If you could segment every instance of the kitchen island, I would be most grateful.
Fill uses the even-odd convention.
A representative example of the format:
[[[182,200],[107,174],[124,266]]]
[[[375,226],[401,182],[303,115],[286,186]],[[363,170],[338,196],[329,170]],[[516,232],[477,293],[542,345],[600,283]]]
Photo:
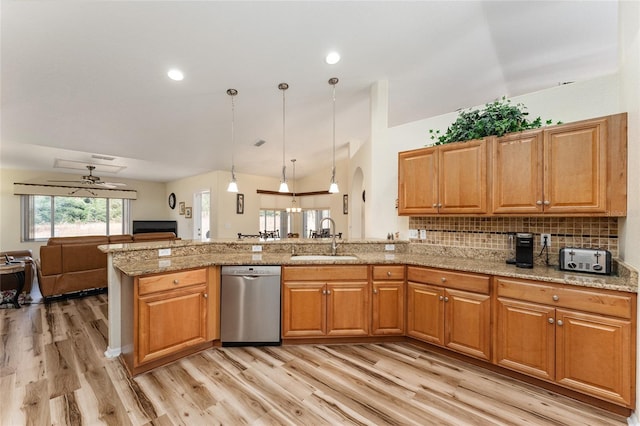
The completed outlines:
[[[266,241],[256,240],[180,241],[101,246],[108,255],[109,277],[109,345],[106,356],[131,353],[132,342],[139,342],[139,337],[132,339],[132,315],[123,313],[146,309],[137,299],[141,281],[153,280],[182,285],[183,274],[200,274],[202,285],[190,293],[175,293],[183,300],[202,301],[182,308],[186,312],[211,311],[199,326],[194,322],[193,351],[209,347],[219,338],[219,267],[225,265],[278,265],[283,267],[283,343],[303,343],[321,339],[339,339],[343,341],[379,341],[403,339],[452,351],[628,408],[635,401],[633,379],[635,375],[635,325],[638,272],[619,261],[614,262],[614,276],[598,275],[561,271],[556,267],[537,264],[532,270],[505,264],[502,252],[448,248],[404,241],[372,240],[341,241],[337,257],[329,256],[331,240],[288,240]],[[358,322],[355,327],[349,318],[325,307],[309,322],[307,306],[326,306],[331,301],[334,307],[357,307]],[[592,373],[593,356],[606,356],[613,345],[622,356],[600,372]],[[397,307],[380,313],[382,294]],[[397,319],[389,326],[380,325],[380,315]],[[571,365],[589,364],[589,368],[571,370]],[[586,345],[595,348],[589,357],[582,348]],[[171,361],[191,352],[176,352]],[[161,319],[170,314],[164,303]],[[601,388],[591,386],[590,382],[603,382]],[[524,332],[530,339],[520,339]],[[129,369],[135,374],[144,370]],[[540,359],[530,358],[534,352]],[[163,289],[174,288],[167,283]]]

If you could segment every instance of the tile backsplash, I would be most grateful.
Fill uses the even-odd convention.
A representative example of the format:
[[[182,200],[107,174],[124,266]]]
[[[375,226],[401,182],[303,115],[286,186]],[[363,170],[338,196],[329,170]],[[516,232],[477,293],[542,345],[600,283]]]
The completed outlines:
[[[430,245],[476,249],[488,249],[498,251],[509,250],[509,235],[518,232],[529,232],[534,234],[534,249],[540,250],[540,233],[550,233],[552,242],[550,253],[557,255],[559,249],[567,246],[589,248],[598,248],[610,250],[613,257],[618,257],[618,219],[607,217],[496,217],[409,217],[409,229],[426,230],[426,239],[418,241],[423,244]]]

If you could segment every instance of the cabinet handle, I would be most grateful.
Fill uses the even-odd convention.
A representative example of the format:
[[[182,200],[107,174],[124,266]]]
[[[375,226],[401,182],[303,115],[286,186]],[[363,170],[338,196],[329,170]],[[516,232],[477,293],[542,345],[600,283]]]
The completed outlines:
[[[548,206],[549,204],[550,206],[550,201],[549,200],[545,200],[544,203],[544,205]]]
[[[374,289],[373,292],[374,294],[378,294],[378,290],[376,289]]]
[[[174,279],[173,282],[174,285],[178,285],[179,284],[179,280],[178,279]]]
[[[445,299],[444,298],[443,296],[439,296],[439,300],[441,301]]]
[[[391,277],[392,274],[391,271],[387,271],[387,276],[390,277]]]
[[[554,322],[554,318],[550,318],[552,317],[548,318],[548,322],[551,324],[554,324],[555,320]]]
[[[557,295],[553,295],[552,298],[554,301],[558,301],[559,300],[559,296]]]
[[[445,296],[444,299],[445,302],[448,302],[449,300],[449,298]]]
[[[561,320],[557,320],[557,325],[559,326],[563,326],[563,321]]]

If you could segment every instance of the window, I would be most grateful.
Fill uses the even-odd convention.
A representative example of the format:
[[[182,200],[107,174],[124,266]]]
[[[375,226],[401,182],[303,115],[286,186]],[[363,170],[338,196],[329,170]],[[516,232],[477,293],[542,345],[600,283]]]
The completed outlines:
[[[330,210],[307,210],[303,211],[303,236],[307,238],[311,238],[313,234],[321,231],[321,221],[326,217],[330,217]],[[322,226],[329,227],[328,221]]]
[[[105,198],[32,195],[22,195],[23,224],[22,231],[23,241],[32,241],[45,240],[51,237],[77,236],[88,235],[114,235],[128,232],[130,200]]]
[[[280,236],[286,236],[289,231],[290,225],[288,215],[285,210],[260,210],[259,217],[259,231],[266,233],[275,233]]]

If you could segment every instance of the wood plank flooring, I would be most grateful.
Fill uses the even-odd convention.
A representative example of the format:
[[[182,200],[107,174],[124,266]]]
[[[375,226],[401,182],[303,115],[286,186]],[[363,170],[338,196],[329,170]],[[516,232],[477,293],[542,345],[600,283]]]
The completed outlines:
[[[117,360],[107,359],[103,356],[107,343],[107,296],[99,295],[79,299],[0,310],[0,422],[2,426],[33,425],[343,425],[626,425],[626,419],[559,395],[405,344],[316,345],[250,348],[214,348],[131,379]]]

